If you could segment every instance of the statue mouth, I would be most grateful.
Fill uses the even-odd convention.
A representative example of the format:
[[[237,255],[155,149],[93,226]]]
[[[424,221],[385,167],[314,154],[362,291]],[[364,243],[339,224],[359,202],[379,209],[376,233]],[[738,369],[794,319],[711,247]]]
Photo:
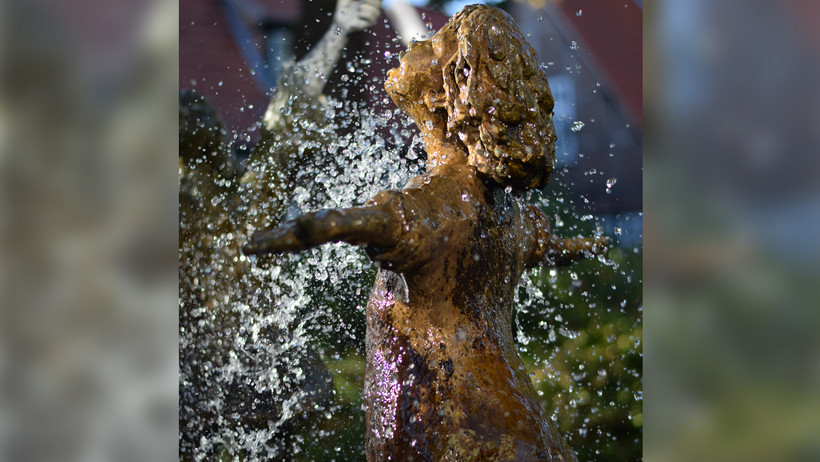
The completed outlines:
[[[395,79],[396,78],[396,74],[400,71],[399,67],[394,67],[390,69],[389,69],[386,74],[386,84],[390,85]]]
[[[396,98],[407,100],[408,98],[407,94],[402,92],[398,90],[398,85],[395,84],[395,82],[388,81],[385,86],[385,89],[390,96],[395,99]]]

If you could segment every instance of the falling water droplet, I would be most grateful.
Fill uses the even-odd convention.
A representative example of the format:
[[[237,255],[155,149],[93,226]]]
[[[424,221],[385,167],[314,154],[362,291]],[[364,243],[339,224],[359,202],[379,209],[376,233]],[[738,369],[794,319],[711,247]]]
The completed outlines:
[[[559,333],[564,336],[571,339],[578,337],[579,333],[562,326],[562,327],[559,328]],[[583,372],[581,376],[578,380],[579,380],[585,375]]]
[[[611,190],[614,185],[616,184],[617,180],[617,178],[614,177],[610,178],[606,181],[606,192],[607,194],[611,194]]]
[[[576,133],[580,131],[585,125],[582,121],[576,121],[572,123],[571,130]]]
[[[570,45],[570,49],[572,50],[576,50],[578,49],[578,45],[576,41],[571,41]]]
[[[582,17],[582,9],[580,9],[576,12],[576,16],[580,17],[581,15]]]

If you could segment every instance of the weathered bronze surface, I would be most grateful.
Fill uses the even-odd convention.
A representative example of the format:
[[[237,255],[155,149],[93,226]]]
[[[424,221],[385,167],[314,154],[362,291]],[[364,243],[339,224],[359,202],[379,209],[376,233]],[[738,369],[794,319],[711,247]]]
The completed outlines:
[[[364,246],[368,255],[381,266],[367,309],[365,396],[366,412],[366,450],[368,460],[575,460],[575,456],[542,408],[513,342],[512,327],[514,293],[524,269],[542,264],[563,264],[602,251],[603,242],[595,239],[558,239],[550,234],[548,220],[538,208],[521,204],[511,192],[545,185],[554,162],[553,100],[534,53],[509,15],[492,7],[473,5],[462,10],[429,41],[414,43],[402,57],[400,67],[389,71],[386,88],[394,102],[412,116],[422,135],[428,155],[428,172],[410,181],[403,190],[378,193],[365,207],[329,210],[304,215],[273,230],[257,233],[243,249],[244,253],[297,252],[329,242],[341,241]]]

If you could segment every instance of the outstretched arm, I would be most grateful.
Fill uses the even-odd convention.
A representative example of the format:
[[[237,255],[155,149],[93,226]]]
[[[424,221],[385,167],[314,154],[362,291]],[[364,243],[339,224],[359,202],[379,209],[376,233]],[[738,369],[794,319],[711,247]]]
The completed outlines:
[[[527,268],[543,265],[556,266],[565,266],[576,261],[605,253],[608,245],[608,239],[603,236],[591,238],[558,238],[551,234],[549,223],[545,215],[536,206],[528,205],[524,212],[524,228],[528,237],[525,243],[524,249],[527,254],[525,260]]]
[[[364,207],[344,209],[329,209],[303,215],[272,230],[254,233],[249,243],[243,246],[242,252],[247,255],[260,255],[269,253],[300,252],[329,242],[345,242],[356,245],[365,245],[375,248],[388,248],[394,245],[400,231],[401,222],[392,209],[382,204]]]
[[[606,253],[608,241],[607,237],[583,238],[578,237],[562,239],[552,236],[547,244],[547,250],[544,260],[549,264],[553,266],[564,266],[582,259]]]
[[[370,259],[377,262],[382,267],[402,272],[415,268],[423,264],[436,254],[436,246],[442,244],[433,238],[434,232],[428,209],[413,196],[412,191],[387,190],[379,193],[364,207],[326,210],[303,215],[272,230],[255,233],[243,248],[245,255],[260,255],[269,253],[300,252],[326,243],[341,242],[364,246]]]

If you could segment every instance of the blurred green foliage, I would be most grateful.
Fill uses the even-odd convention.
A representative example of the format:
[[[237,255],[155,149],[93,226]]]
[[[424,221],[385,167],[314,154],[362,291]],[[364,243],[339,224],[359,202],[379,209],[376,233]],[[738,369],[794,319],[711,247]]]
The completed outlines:
[[[594,261],[579,262],[573,266],[556,270],[544,269],[533,275],[533,282],[544,294],[544,298],[518,313],[519,339],[527,343],[519,348],[546,410],[551,413],[562,433],[576,452],[580,460],[597,461],[636,461],[641,459],[642,425],[642,385],[641,254],[616,247],[610,251],[611,264]]]

